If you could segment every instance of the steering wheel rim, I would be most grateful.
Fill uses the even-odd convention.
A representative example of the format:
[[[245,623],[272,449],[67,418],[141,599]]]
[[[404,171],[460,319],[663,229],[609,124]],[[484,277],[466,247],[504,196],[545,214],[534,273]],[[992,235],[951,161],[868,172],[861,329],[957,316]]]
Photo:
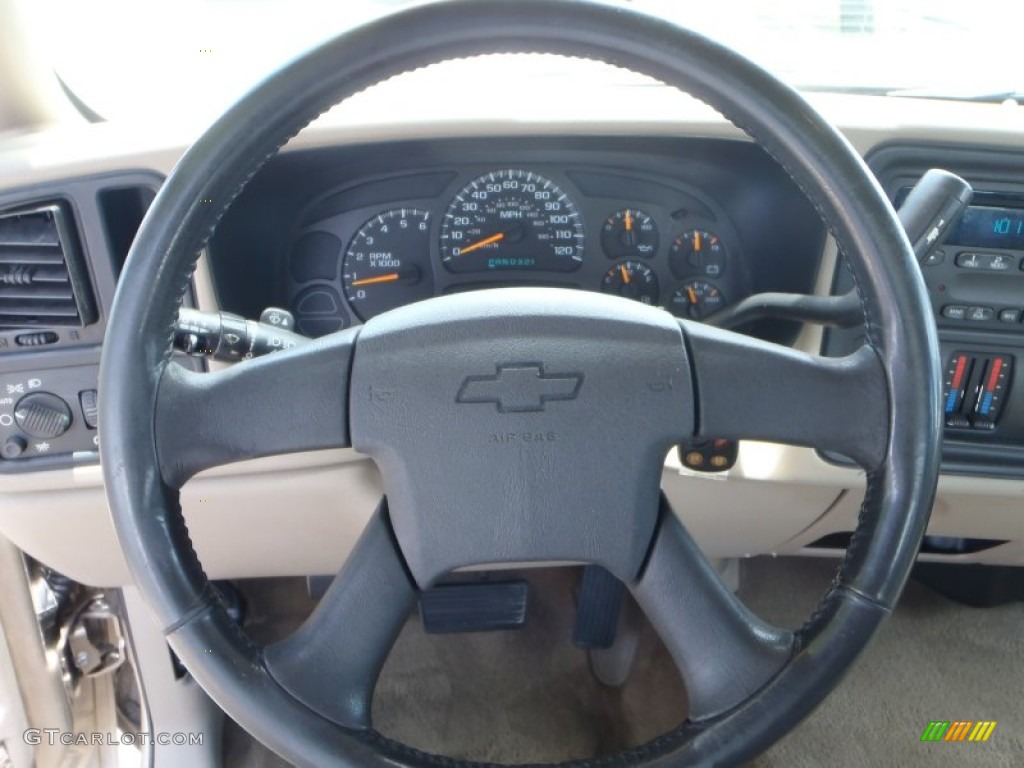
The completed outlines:
[[[868,487],[855,534],[832,586],[801,631],[784,636],[740,613],[728,614],[766,655],[766,677],[730,707],[709,704],[702,722],[692,721],[646,745],[606,760],[631,765],[735,764],[761,752],[806,716],[838,681],[896,602],[924,534],[937,482],[941,429],[937,342],[927,297],[908,242],[883,194],[855,151],[797,93],[730,50],[661,20],[618,7],[556,0],[457,1],[406,10],[337,37],[270,77],[223,116],[191,147],[165,182],[132,246],[112,309],[101,367],[101,452],[106,488],[116,530],[136,584],[162,624],[169,642],[202,686],[228,714],[282,756],[300,765],[457,764],[396,744],[371,730],[366,713],[373,680],[363,679],[384,661],[379,641],[397,632],[394,615],[378,621],[363,644],[355,637],[350,648],[371,660],[355,669],[352,693],[335,718],[304,705],[302,674],[312,661],[300,652],[269,657],[228,620],[192,549],[176,490],[195,471],[230,459],[339,444],[349,436],[347,380],[359,331],[344,331],[295,350],[250,362],[199,383],[169,363],[174,319],[199,252],[228,206],[258,169],[314,117],[347,97],[388,77],[443,60],[495,52],[552,53],[611,62],[675,85],[710,104],[753,137],[783,166],[819,211],[850,264],[864,309],[867,343],[860,356],[831,364],[681,321],[679,342],[693,380],[682,396],[703,399],[689,426],[694,434],[739,435],[817,445],[828,439],[818,424],[806,424],[784,433],[748,407],[738,407],[730,418],[716,417],[709,370],[736,370],[737,361],[755,359],[780,380],[808,376],[807,397],[814,398],[834,386],[857,408],[884,410],[884,424],[843,442],[867,470]],[[383,504],[337,582],[341,603],[359,605],[361,588],[391,597],[397,607],[412,603],[417,577],[410,578]],[[686,578],[707,580],[707,565],[664,503],[651,513],[652,541],[637,563],[635,593],[664,619],[658,630],[677,628],[659,594],[679,590],[679,560],[697,563]],[[239,413],[261,405],[281,407],[256,384],[268,370],[316,405],[313,432],[298,445],[283,435],[268,450],[231,423]],[[729,602],[723,587],[705,581],[713,614]],[[583,298],[566,316],[583,319],[605,308]],[[647,339],[654,324],[666,340],[671,334],[660,318],[635,316]],[[400,311],[402,333],[418,326],[421,314]],[[289,431],[285,417],[267,415],[267,432]],[[704,657],[678,649],[691,673]],[[760,396],[762,409],[791,394]],[[332,622],[322,618],[308,625],[308,634]],[[753,435],[738,422],[754,421]],[[517,300],[500,304],[508,315]]]

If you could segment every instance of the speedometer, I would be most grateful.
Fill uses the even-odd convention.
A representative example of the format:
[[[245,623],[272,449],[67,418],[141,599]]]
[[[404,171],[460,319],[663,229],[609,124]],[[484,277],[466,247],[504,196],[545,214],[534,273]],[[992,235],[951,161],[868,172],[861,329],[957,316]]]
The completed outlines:
[[[457,273],[508,270],[527,270],[569,272],[581,266],[583,252],[583,224],[575,204],[559,187],[549,180],[533,172],[512,169],[491,172],[472,181],[457,194],[449,206],[442,223],[441,238],[441,257],[446,270]]]

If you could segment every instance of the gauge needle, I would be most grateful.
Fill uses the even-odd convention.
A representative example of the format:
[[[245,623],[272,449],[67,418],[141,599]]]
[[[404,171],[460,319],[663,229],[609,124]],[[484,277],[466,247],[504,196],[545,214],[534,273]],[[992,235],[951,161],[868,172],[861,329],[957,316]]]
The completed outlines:
[[[697,304],[697,297],[695,291],[693,287],[688,287],[687,290],[688,296],[690,300],[691,304]]]
[[[505,232],[500,232],[480,240],[460,249],[459,255],[464,255],[468,253],[491,244],[499,242],[505,238]]]
[[[352,287],[359,286],[377,284],[398,281],[402,276],[396,272],[377,276],[356,280],[351,283]]]
[[[693,243],[694,251],[699,252],[702,247],[702,243],[701,236],[699,231],[695,231]]]
[[[630,210],[626,208],[625,215],[625,228],[627,232],[631,231],[633,222]]]
[[[625,265],[620,265],[620,272],[623,282],[627,285],[631,283],[631,278],[628,270]]]

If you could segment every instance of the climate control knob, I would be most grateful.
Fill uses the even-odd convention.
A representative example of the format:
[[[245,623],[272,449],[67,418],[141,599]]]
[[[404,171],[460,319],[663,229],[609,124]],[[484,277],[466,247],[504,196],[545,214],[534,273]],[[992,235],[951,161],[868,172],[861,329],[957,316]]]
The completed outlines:
[[[62,398],[48,392],[36,392],[23,396],[15,407],[15,420],[23,432],[30,437],[40,439],[52,439],[64,434],[70,427],[72,420],[72,413],[70,407]]]

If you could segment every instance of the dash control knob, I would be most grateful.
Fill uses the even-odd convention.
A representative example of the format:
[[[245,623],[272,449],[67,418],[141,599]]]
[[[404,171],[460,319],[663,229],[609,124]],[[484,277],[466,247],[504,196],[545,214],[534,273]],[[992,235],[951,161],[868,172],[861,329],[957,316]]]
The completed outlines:
[[[23,396],[15,407],[15,420],[23,432],[32,438],[45,439],[55,438],[65,433],[71,425],[72,415],[70,407],[62,398],[48,392],[36,392]]]
[[[16,435],[8,438],[0,447],[0,457],[7,459],[13,459],[22,455],[27,448],[27,442],[21,437]]]

